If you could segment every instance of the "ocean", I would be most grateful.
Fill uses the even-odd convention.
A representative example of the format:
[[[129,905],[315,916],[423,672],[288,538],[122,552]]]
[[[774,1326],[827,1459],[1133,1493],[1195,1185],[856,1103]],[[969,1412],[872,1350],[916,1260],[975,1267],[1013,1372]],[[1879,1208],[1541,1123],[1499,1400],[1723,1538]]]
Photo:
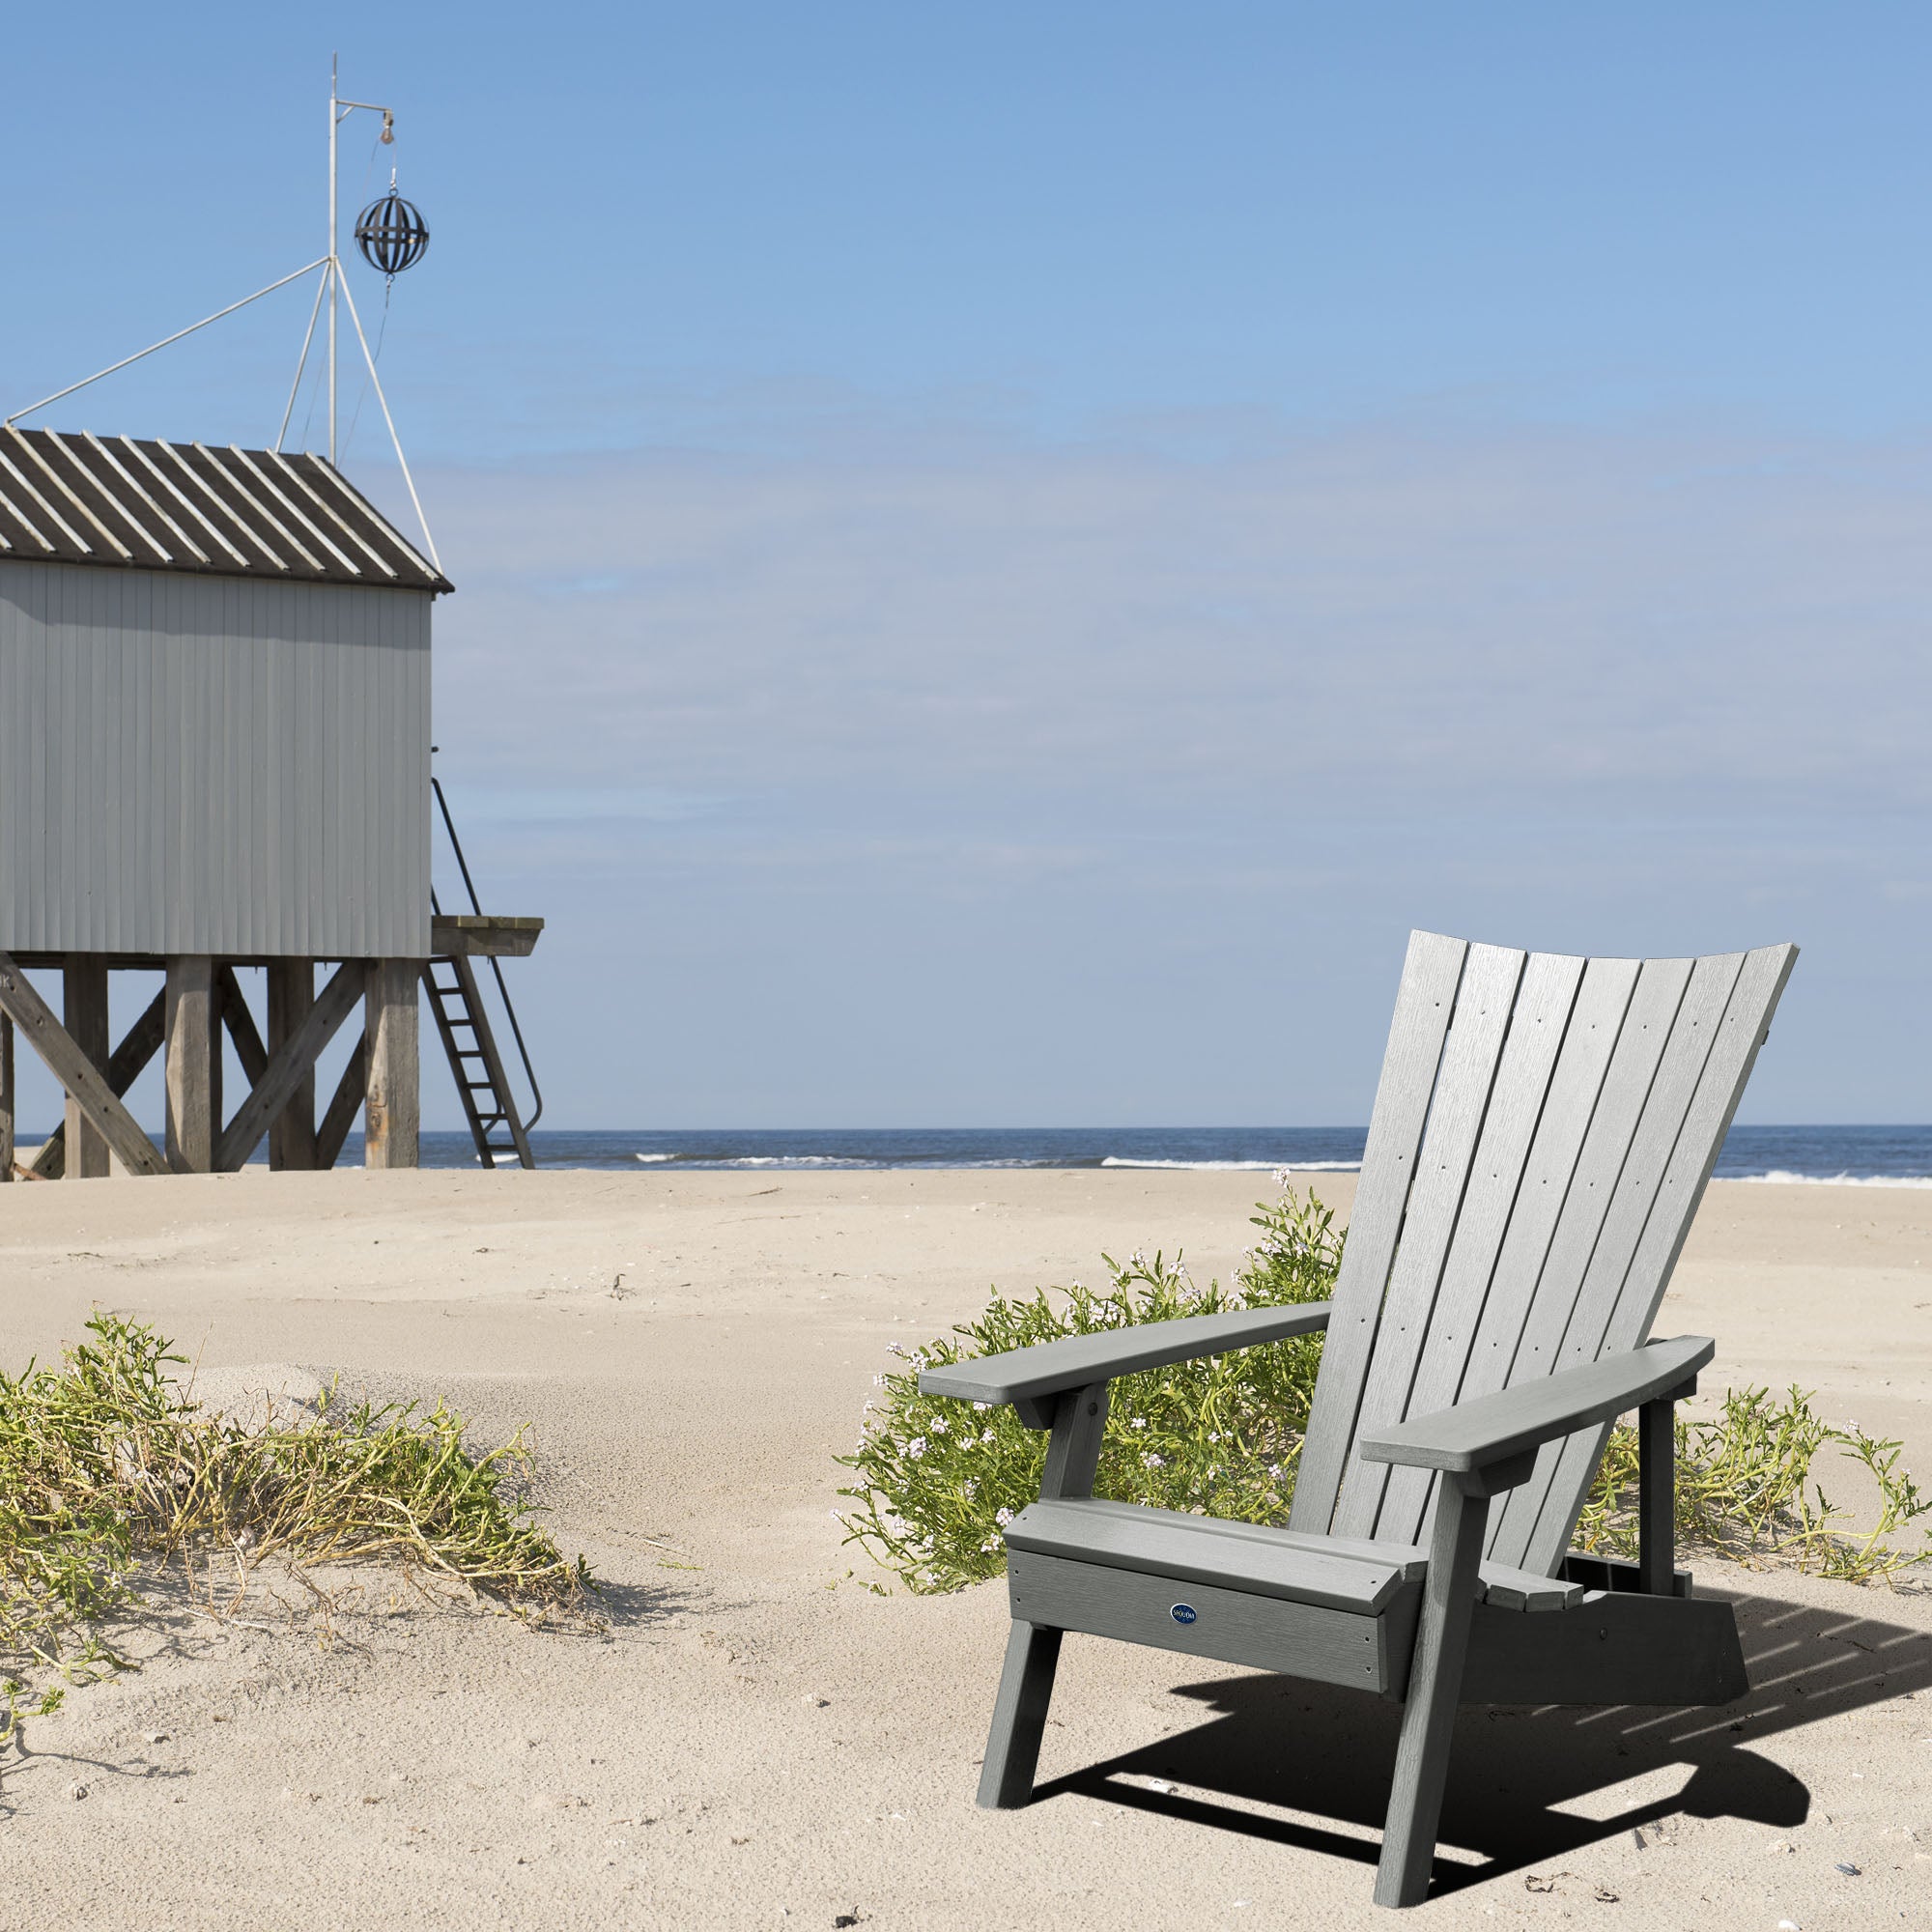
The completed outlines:
[[[747,1170],[850,1171],[1104,1168],[1251,1171],[1264,1176],[1282,1166],[1315,1172],[1350,1172],[1359,1165],[1366,1134],[1363,1127],[1199,1128],[612,1130],[539,1130],[532,1138],[539,1165],[637,1173]],[[1932,1125],[1743,1125],[1733,1127],[1716,1168],[1717,1177],[1772,1183],[1847,1182],[1866,1185],[1932,1187]],[[422,1165],[441,1168],[471,1167],[475,1157],[467,1133],[426,1132],[422,1138]],[[353,1137],[344,1163],[360,1162],[359,1137]]]

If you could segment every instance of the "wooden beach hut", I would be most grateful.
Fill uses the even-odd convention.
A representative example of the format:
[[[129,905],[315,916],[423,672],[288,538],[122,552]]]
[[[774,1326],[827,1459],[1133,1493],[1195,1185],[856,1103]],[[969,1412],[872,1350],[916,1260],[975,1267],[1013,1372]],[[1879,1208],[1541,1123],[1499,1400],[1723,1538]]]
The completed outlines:
[[[360,1112],[370,1167],[412,1167],[419,1157],[418,990],[426,981],[480,1151],[529,1155],[475,985],[473,954],[529,952],[541,921],[440,916],[432,889],[431,609],[453,585],[320,456],[0,427],[0,1182],[15,1178],[15,1039],[37,1051],[66,1093],[65,1121],[32,1171],[79,1179],[108,1173],[110,1153],[135,1174],[237,1170],[267,1138],[272,1167],[329,1167]],[[157,1051],[164,1056],[165,1151],[141,1132],[120,1098]],[[119,1042],[109,1037],[109,981],[127,972],[160,977],[152,1001]],[[363,1037],[318,1119],[317,1060],[359,1007]],[[235,1106],[222,1105],[223,1035],[249,1084]],[[266,968],[266,1000],[258,1024],[237,973]],[[27,975],[42,969],[61,976],[58,1014]]]

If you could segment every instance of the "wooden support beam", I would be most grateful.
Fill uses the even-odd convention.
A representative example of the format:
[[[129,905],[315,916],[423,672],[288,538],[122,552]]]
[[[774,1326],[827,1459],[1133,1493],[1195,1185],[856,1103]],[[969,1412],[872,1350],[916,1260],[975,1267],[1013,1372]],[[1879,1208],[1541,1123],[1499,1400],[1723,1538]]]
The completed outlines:
[[[301,1023],[270,1059],[265,1072],[239,1108],[220,1141],[216,1164],[221,1172],[240,1170],[305,1077],[312,1079],[314,1065],[364,991],[366,969],[361,961],[344,961],[329,980]]]
[[[0,1009],[18,1027],[67,1093],[76,1098],[86,1119],[131,1174],[157,1175],[166,1172],[166,1163],[110,1088],[106,1074],[85,1056],[8,953],[0,951]]]
[[[165,992],[157,993],[114,1052],[107,1065],[108,1085],[117,1097],[124,1096],[161,1045],[164,1032]],[[66,1126],[58,1125],[35,1157],[30,1171],[33,1178],[51,1179],[61,1178],[66,1168]]]
[[[15,1095],[14,1028],[12,1019],[0,1012],[0,1185],[14,1179],[15,1125]]]
[[[270,1166],[275,1170],[312,1170],[323,1164],[318,1161],[315,1117],[315,1077],[312,1065],[283,1111],[272,1121],[270,1130]],[[270,1053],[279,1049],[303,1021],[314,1005],[314,960],[300,957],[275,960],[268,968],[268,1042]]]
[[[107,962],[101,953],[70,952],[63,965],[63,1019],[68,1034],[89,1062],[104,1074],[110,1055]],[[67,1179],[107,1178],[111,1171],[108,1143],[92,1122],[80,1102],[70,1092],[66,1098],[64,1119]]]
[[[220,1018],[224,1029],[235,1046],[238,1060],[251,1087],[258,1084],[268,1065],[269,1055],[233,966],[224,962],[217,969]]]
[[[367,1056],[365,1033],[359,1039],[345,1067],[316,1135],[316,1166],[327,1171],[333,1167],[364,1100]]]
[[[366,1035],[367,1058],[365,1094],[365,1166],[372,1169],[414,1168],[419,1165],[420,1096],[419,1084],[419,983],[423,960],[391,958],[372,961],[368,973]]]
[[[169,1165],[176,1173],[207,1173],[214,1171],[221,1112],[218,1010],[220,992],[214,961],[211,955],[171,955],[166,966],[165,1009],[166,1151]]]

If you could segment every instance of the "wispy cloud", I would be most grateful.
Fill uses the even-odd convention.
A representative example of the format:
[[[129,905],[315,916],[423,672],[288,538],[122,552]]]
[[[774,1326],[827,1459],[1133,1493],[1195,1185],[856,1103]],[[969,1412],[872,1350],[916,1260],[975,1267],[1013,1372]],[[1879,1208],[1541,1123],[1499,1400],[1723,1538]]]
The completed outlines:
[[[1705,436],[1378,429],[1266,439],[1189,458],[1119,448],[862,441],[755,458],[660,452],[435,478],[441,544],[461,592],[438,611],[438,732],[459,811],[491,824],[471,857],[554,924],[532,968],[562,1014],[596,1008],[599,950],[622,952],[682,1024],[652,1043],[653,1119],[1094,1118],[1354,1118],[1403,930],[1411,922],[1576,950],[1688,951],[1792,935],[1811,947],[1761,1099],[1788,1116],[1923,1111],[1917,1062],[1832,1005],[1833,984],[1905,984],[1926,939],[1932,708],[1932,466],[1923,450]],[[599,1032],[557,1021],[583,1117],[635,1118]],[[1320,1009],[1320,1040],[1271,1018]],[[1134,1077],[1100,1070],[1133,1038]],[[727,1081],[716,1049],[728,1037],[743,1059]],[[1257,1068],[1254,1028],[1281,1030]]]

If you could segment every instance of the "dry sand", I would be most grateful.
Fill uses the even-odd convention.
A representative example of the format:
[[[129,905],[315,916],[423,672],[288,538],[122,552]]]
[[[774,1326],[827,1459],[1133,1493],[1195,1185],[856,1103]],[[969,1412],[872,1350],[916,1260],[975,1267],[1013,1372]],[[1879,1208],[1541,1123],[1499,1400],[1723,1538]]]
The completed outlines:
[[[876,1594],[831,1518],[838,1468],[886,1352],[975,1313],[987,1289],[1097,1275],[1100,1249],[1185,1245],[1198,1276],[1230,1268],[1262,1176],[1075,1173],[917,1176],[268,1175],[0,1188],[0,1362],[50,1356],[97,1302],[156,1322],[212,1367],[296,1396],[321,1372],[383,1392],[448,1392],[485,1434],[535,1423],[556,1533],[611,1582],[608,1637],[544,1636],[500,1620],[412,1607],[316,1625],[172,1623],[139,1672],[72,1693],[0,1776],[0,1926],[14,1927],[1226,1927],[1391,1924],[1369,1901],[1396,1711],[1373,1699],[1083,1638],[1069,1639],[1033,1807],[985,1815],[971,1801],[1006,1623],[1001,1584],[937,1600]],[[1456,1879],[1414,1921],[1454,1926],[1572,1919],[1662,1927],[1932,1923],[1932,1598],[1702,1566],[1699,1583],[1738,1602],[1755,1690],[1725,1713],[1469,1711],[1459,1734],[1443,1851]],[[1720,1338],[1708,1385],[1800,1378],[1832,1415],[1902,1436],[1920,1474],[1932,1476],[1932,1192],[1726,1184],[1712,1189],[1661,1326]]]

